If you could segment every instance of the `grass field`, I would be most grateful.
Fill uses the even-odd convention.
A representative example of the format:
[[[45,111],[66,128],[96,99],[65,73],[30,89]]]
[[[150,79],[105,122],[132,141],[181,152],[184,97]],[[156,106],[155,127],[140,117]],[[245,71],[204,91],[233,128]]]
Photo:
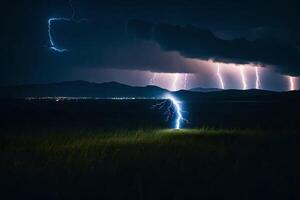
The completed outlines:
[[[299,169],[300,165],[299,158],[300,149],[298,144],[300,136],[297,131],[281,132],[250,130],[222,130],[210,129],[166,130],[147,129],[149,130],[81,131],[69,131],[59,132],[43,131],[37,134],[24,133],[12,134],[14,133],[1,134],[0,147],[0,169],[2,194],[12,199],[85,199],[89,198],[104,199],[216,199],[297,199],[299,195]]]

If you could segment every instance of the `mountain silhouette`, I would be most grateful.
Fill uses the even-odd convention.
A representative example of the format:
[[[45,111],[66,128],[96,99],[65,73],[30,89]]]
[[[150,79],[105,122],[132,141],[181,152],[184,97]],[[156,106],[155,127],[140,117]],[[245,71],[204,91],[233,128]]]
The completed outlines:
[[[123,84],[116,82],[95,83],[84,81],[66,81],[66,82],[43,84],[34,84],[26,85],[10,86],[2,87],[0,96],[6,98],[14,98],[37,97],[97,97],[102,98],[125,97],[140,97],[144,98],[155,97],[159,97],[168,92],[168,91],[159,87],[155,86],[136,87]]]
[[[197,88],[193,88],[189,89],[189,91],[198,92],[211,92],[222,91],[222,89],[216,88],[209,88],[195,87]]]
[[[279,101],[300,100],[300,91],[278,92],[252,89],[248,90],[222,90],[211,88],[207,89],[203,88],[188,90],[183,90],[172,92],[153,85],[141,87],[131,86],[116,82],[96,83],[78,80],[80,81],[68,81],[56,83],[42,84],[35,84],[12,86],[4,86],[0,88],[0,98],[15,98],[38,97],[83,97],[114,98],[119,98],[123,97],[134,98],[159,98],[164,97],[166,93],[171,93],[177,98],[181,100],[214,101]]]

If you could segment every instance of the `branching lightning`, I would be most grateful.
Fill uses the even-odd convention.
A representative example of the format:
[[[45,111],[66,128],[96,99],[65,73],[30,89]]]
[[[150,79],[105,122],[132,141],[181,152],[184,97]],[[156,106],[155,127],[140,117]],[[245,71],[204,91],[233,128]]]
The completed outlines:
[[[291,92],[293,90],[295,90],[294,77],[290,76],[289,75],[290,88]]]
[[[53,39],[52,32],[51,28],[52,28],[53,23],[60,21],[64,21],[68,22],[72,21],[78,23],[87,20],[83,18],[77,20],[75,17],[75,11],[72,0],[69,0],[69,4],[72,10],[72,14],[70,18],[62,17],[57,17],[49,18],[48,21],[48,30],[49,46],[50,49],[60,53],[66,52],[69,50],[64,48],[59,48],[55,43]]]
[[[225,89],[223,80],[220,68],[220,64],[218,62],[217,67],[217,76],[219,80],[220,84],[220,87],[223,89]]]
[[[258,69],[258,67],[255,67],[256,81],[256,89],[260,89],[261,87],[260,79]]]
[[[158,108],[159,110],[163,109],[165,110],[164,114],[166,115],[166,121],[170,120],[174,116],[176,116],[175,122],[174,129],[180,129],[181,127],[181,123],[184,122],[188,122],[183,116],[183,111],[179,101],[176,98],[169,94],[166,94],[163,99],[165,99],[165,100],[159,103],[152,106],[152,108]]]
[[[246,90],[247,88],[247,84],[244,72],[244,67],[242,66],[241,65],[240,70],[241,78],[243,86],[243,90]]]
[[[181,107],[179,103],[175,98],[170,95],[166,96],[166,98],[168,98],[172,103],[175,108],[176,114],[177,115],[176,120],[176,124],[175,129],[180,129],[181,121],[183,120],[182,111]]]

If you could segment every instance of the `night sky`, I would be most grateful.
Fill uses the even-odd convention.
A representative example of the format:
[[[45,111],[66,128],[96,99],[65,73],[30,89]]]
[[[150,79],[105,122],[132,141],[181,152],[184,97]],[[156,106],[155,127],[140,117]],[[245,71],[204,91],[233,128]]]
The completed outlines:
[[[173,90],[197,87],[220,87],[220,83],[217,73],[217,64],[219,64],[225,88],[242,88],[241,67],[243,70],[248,88],[256,88],[256,79],[255,66],[258,70],[260,81],[258,88],[272,90],[290,90],[290,77],[294,77],[295,90],[300,88],[300,80],[296,77],[300,76],[300,20],[299,6],[296,1],[271,1],[254,0],[250,1],[184,0],[162,0],[158,1],[118,0],[101,1],[91,0],[73,0],[70,4],[69,0],[30,0],[8,1],[4,0],[1,4],[1,36],[2,46],[1,50],[0,85],[56,82],[60,81],[79,80],[98,82],[116,81],[127,84],[141,86],[153,84]],[[51,35],[56,48],[69,50],[61,53],[51,49],[48,31],[48,19],[62,17],[70,19],[52,22],[51,27]]]

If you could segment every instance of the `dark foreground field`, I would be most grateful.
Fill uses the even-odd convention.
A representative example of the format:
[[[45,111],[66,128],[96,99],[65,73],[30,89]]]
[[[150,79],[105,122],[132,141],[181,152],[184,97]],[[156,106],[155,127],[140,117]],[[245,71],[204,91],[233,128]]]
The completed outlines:
[[[165,120],[164,111],[151,108],[155,104],[163,100],[78,100],[66,101],[46,100],[31,100],[13,99],[0,101],[0,199],[135,199],[264,199],[299,199],[300,195],[300,167],[299,154],[300,128],[298,116],[300,111],[296,101],[280,100],[256,101],[189,101],[182,104],[188,113],[184,113],[190,122],[183,125],[185,129],[177,131],[170,129],[175,119]]]
[[[150,129],[148,130],[124,130],[105,132],[100,130],[88,131],[41,132],[37,134],[24,133],[12,134],[1,134],[0,145],[0,178],[1,199],[298,199],[300,192],[299,188],[300,180],[299,143],[300,135],[297,131],[279,132],[241,130],[222,130],[194,129],[186,130]]]

